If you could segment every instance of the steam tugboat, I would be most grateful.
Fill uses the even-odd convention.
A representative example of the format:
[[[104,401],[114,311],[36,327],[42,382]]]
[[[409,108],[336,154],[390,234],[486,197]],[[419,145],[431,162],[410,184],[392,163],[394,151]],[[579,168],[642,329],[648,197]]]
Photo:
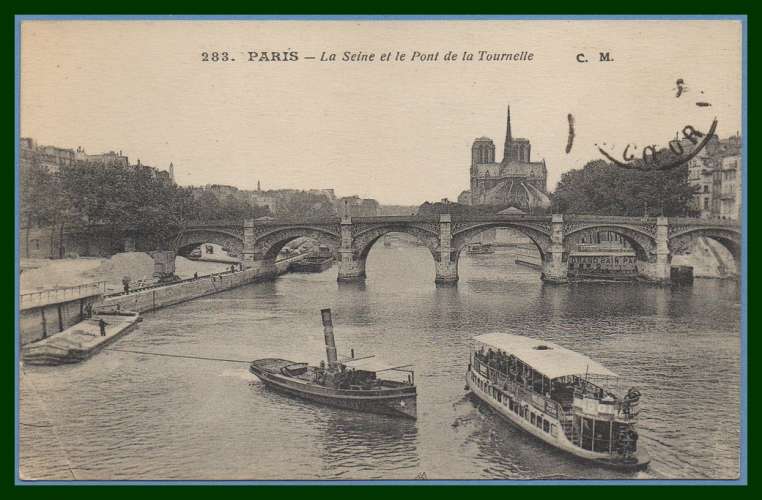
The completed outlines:
[[[640,392],[632,387],[621,397],[603,386],[620,386],[618,375],[585,356],[552,343],[517,335],[493,333],[473,338],[475,343],[466,375],[466,386],[473,394],[515,425],[555,447],[581,458],[614,468],[629,470],[645,469],[650,461],[648,454],[638,443],[638,434],[635,429]]]
[[[266,386],[284,393],[312,401],[342,408],[360,411],[415,419],[417,395],[413,370],[409,369],[410,365],[398,366],[390,366],[378,360],[373,356],[354,358],[340,362],[337,355],[330,309],[323,309],[321,312],[324,331],[327,359],[327,364],[322,360],[319,367],[310,366],[306,363],[274,358],[266,358],[253,361],[250,366],[250,371],[262,380]],[[407,379],[400,381],[380,378],[377,374],[388,371],[407,372]]]

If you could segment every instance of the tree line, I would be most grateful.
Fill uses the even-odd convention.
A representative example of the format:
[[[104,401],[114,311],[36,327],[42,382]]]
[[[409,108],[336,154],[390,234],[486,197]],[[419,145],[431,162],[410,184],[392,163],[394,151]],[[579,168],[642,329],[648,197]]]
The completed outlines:
[[[555,191],[551,196],[553,211],[559,213],[625,216],[692,216],[691,201],[699,188],[688,183],[688,168],[687,164],[668,170],[639,170],[622,168],[602,160],[596,160],[587,163],[582,169],[576,169],[563,173]]]
[[[34,158],[29,164],[20,169],[20,206],[21,226],[26,229],[26,239],[32,227],[50,228],[52,235],[58,232],[57,240],[62,252],[62,238],[65,228],[85,230],[96,225],[105,229],[115,240],[127,230],[141,234],[144,240],[156,247],[169,235],[181,228],[187,221],[201,219],[206,220],[255,218],[271,214],[268,208],[255,206],[231,196],[219,200],[213,193],[203,192],[200,196],[194,197],[192,188],[177,186],[166,173],[143,165],[132,166],[79,161],[61,167],[53,173]]]

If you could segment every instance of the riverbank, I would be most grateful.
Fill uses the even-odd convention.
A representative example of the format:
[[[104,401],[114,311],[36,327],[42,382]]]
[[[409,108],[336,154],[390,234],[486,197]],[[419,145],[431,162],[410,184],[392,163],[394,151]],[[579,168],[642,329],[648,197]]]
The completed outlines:
[[[256,261],[252,267],[241,271],[219,273],[187,279],[166,285],[151,287],[131,292],[106,296],[95,309],[99,311],[128,310],[141,313],[155,310],[197,298],[217,293],[251,283],[272,279],[287,272],[291,263],[304,259],[304,254],[280,260],[275,263],[275,277],[270,269],[267,274],[263,274],[261,267]]]

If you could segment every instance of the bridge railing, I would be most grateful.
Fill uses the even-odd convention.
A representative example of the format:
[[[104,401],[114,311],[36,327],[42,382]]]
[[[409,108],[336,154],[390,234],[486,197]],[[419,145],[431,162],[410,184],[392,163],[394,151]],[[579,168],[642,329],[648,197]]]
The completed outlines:
[[[85,283],[78,285],[68,286],[24,293],[20,294],[19,308],[22,310],[45,305],[67,302],[87,297],[106,294],[106,281],[99,281],[97,282]]]
[[[710,218],[705,219],[701,218],[675,217],[669,217],[669,224],[676,224],[674,225],[685,224],[695,226],[718,226],[734,228],[740,227],[740,221],[728,219]]]
[[[460,214],[450,214],[452,222],[499,222],[504,221],[545,222],[550,221],[552,215],[506,214],[488,214],[482,215]],[[566,222],[586,222],[624,224],[656,224],[657,217],[589,215],[585,214],[564,214],[562,219]],[[397,223],[438,222],[441,217],[437,214],[429,215],[379,216],[361,216],[351,218],[352,223]],[[254,221],[254,225],[297,225],[320,224],[337,224],[342,220],[339,216],[333,217],[310,217],[300,218],[292,217],[276,218]],[[739,227],[739,221],[724,219],[705,219],[682,217],[669,217],[667,221],[671,224],[687,224],[703,226]],[[185,222],[185,228],[218,227],[239,227],[244,225],[244,220],[211,220],[205,221],[200,220]]]

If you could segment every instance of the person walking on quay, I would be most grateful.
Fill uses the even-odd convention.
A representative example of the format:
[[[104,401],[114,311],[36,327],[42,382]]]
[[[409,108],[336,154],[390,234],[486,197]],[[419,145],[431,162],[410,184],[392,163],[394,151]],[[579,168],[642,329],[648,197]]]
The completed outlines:
[[[124,277],[122,281],[124,290],[124,293],[127,294],[129,293],[129,285],[130,281],[128,277]]]
[[[106,336],[106,326],[108,325],[101,317],[98,322],[99,327],[101,336]]]
[[[196,280],[198,279],[198,272],[194,272],[194,274],[193,279]]]

